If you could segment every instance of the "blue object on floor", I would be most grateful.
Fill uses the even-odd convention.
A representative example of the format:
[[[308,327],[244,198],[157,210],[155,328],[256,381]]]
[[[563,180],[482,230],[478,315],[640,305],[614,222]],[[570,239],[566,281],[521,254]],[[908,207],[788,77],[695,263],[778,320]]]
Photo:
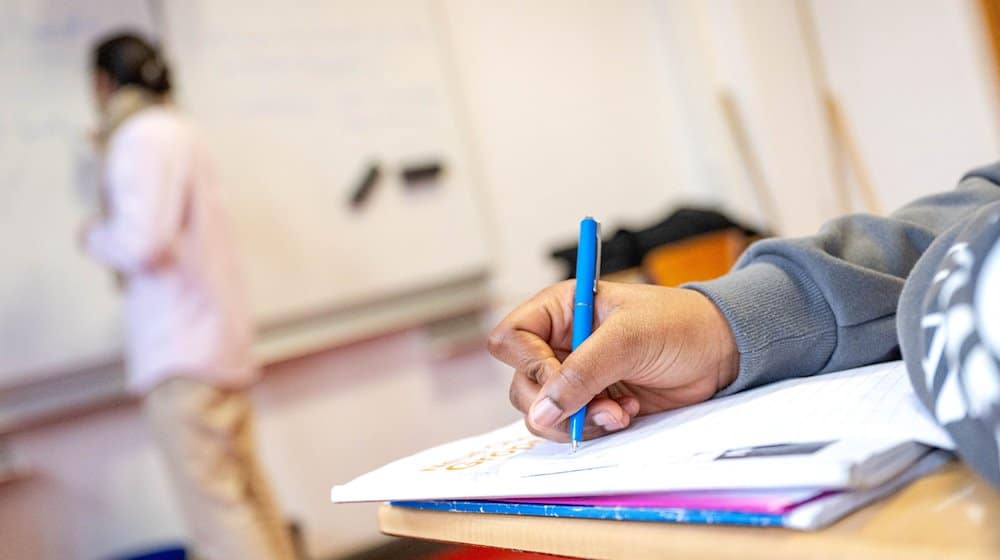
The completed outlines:
[[[186,549],[181,545],[168,545],[153,549],[132,553],[119,558],[119,560],[186,560],[187,556]]]

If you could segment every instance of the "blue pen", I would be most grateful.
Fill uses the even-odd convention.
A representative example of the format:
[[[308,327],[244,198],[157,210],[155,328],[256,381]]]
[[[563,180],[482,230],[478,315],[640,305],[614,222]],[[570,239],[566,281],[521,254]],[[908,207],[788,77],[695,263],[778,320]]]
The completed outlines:
[[[591,334],[593,326],[593,313],[594,299],[597,289],[600,266],[600,223],[588,216],[581,221],[578,247],[574,304],[572,350],[576,350]],[[569,428],[572,452],[576,451],[583,435],[587,406],[585,405],[569,418]]]

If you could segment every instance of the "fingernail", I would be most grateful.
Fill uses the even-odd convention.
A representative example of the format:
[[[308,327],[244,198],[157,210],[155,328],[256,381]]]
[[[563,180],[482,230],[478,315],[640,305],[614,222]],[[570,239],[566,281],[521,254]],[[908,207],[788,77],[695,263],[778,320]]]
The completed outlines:
[[[618,429],[620,423],[609,412],[599,412],[593,416],[594,423],[609,431]]]
[[[636,401],[629,401],[625,407],[626,412],[631,416],[635,416],[639,413],[640,407],[639,403]]]
[[[533,405],[529,413],[530,420],[535,425],[539,427],[553,427],[562,414],[562,410],[548,396]]]

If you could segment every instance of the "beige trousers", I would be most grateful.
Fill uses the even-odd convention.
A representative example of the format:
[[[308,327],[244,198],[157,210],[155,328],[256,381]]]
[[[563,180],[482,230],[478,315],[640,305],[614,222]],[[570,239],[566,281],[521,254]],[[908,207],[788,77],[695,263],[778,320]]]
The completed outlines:
[[[144,406],[166,463],[192,537],[195,556],[206,560],[239,559],[293,560],[294,556],[291,540],[254,452],[251,404],[245,392],[219,389],[195,380],[177,377],[162,383],[146,396]]]

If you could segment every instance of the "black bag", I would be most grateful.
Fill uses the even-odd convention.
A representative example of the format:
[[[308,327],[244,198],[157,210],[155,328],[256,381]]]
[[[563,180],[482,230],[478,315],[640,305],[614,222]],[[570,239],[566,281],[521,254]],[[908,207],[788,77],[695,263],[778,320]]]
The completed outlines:
[[[663,220],[647,228],[636,231],[625,228],[618,229],[611,238],[602,241],[601,254],[601,273],[610,273],[640,266],[646,254],[657,247],[701,234],[736,227],[749,236],[755,236],[761,233],[736,222],[717,210],[688,207],[683,207],[673,211]],[[571,246],[563,246],[552,251],[550,256],[566,264],[565,279],[576,278],[577,245]]]

